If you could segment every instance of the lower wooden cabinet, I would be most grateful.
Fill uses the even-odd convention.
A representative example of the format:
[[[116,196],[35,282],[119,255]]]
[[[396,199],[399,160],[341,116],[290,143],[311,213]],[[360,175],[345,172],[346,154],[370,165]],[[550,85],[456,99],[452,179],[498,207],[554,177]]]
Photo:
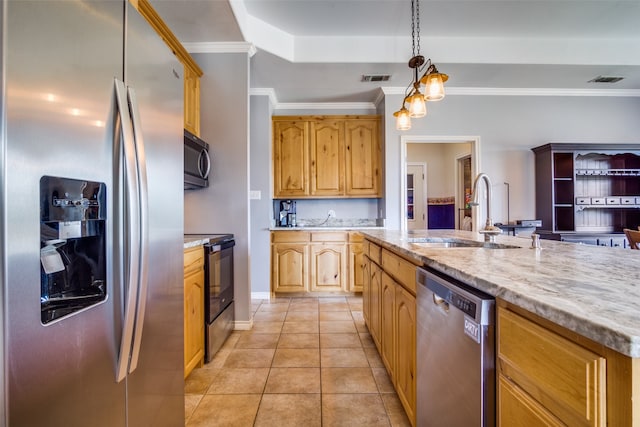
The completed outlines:
[[[376,345],[400,400],[412,425],[415,425],[416,390],[416,298],[411,290],[415,288],[415,283],[410,286],[404,284],[412,276],[414,282],[416,266],[370,242],[364,242],[366,260],[364,271],[369,273],[363,288],[363,308],[365,321],[373,340]],[[393,265],[388,271],[385,267],[385,259],[387,265]]]
[[[504,426],[511,426],[515,416],[535,421],[540,425],[603,426],[607,424],[607,377],[606,358],[510,310],[499,307],[497,316],[498,332],[498,368],[499,382],[498,405],[498,424]]]
[[[184,365],[184,374],[185,379],[195,367],[202,366],[204,359],[204,330],[205,326],[204,315],[204,289],[205,285],[204,268],[204,251],[202,245],[184,250]]]
[[[312,231],[292,230],[290,231],[272,231],[271,236],[271,288],[273,292],[282,293],[329,292],[361,292],[364,284],[364,258],[362,242],[362,236],[356,232],[332,231]]]
[[[395,386],[398,396],[404,407],[410,420],[415,420],[416,398],[416,297],[401,286],[397,285],[395,299],[395,312],[396,362],[394,374],[395,380]]]

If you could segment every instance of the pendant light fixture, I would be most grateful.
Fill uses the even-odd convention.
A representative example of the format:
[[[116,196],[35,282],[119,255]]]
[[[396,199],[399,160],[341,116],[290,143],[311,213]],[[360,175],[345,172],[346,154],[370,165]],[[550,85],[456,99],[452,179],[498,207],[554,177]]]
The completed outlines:
[[[412,56],[407,65],[412,69],[414,74],[412,83],[407,87],[400,110],[394,113],[396,120],[396,130],[409,130],[411,127],[411,118],[420,118],[427,115],[426,101],[437,101],[443,99],[445,95],[444,90],[444,82],[448,81],[448,76],[439,72],[429,58],[426,62],[424,57],[420,55],[420,31],[419,0],[411,0],[411,9],[412,23],[411,27],[412,45]],[[420,84],[425,84],[424,95],[420,90]],[[409,108],[405,108],[408,102]],[[419,77],[422,72],[422,77]]]

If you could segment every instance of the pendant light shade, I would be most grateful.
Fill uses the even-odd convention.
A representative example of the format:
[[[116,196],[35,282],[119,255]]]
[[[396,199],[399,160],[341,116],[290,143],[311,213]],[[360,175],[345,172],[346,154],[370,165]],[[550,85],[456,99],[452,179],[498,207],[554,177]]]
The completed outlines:
[[[424,95],[418,91],[418,92],[409,97],[409,114],[411,118],[420,118],[426,116],[427,112],[427,109]]]
[[[396,129],[402,131],[411,129],[411,121],[409,111],[403,106],[400,110],[394,113],[394,115],[396,118]]]
[[[411,118],[420,118],[427,115],[426,101],[437,101],[443,99],[445,95],[444,88],[444,83],[449,79],[446,74],[439,73],[435,65],[429,59],[425,61],[424,57],[420,55],[420,29],[419,0],[411,0],[411,11],[412,17],[411,30],[413,55],[408,64],[409,68],[413,70],[414,77],[412,81],[406,89],[401,108],[400,110],[394,113],[396,120],[396,129],[401,130],[409,130],[411,127]],[[425,94],[421,93],[420,88],[420,84],[425,84]],[[426,69],[421,78],[418,76]],[[404,106],[408,101],[409,109]]]
[[[444,90],[444,82],[449,79],[447,75],[435,72],[435,73],[425,75],[420,81],[426,85],[425,92],[425,96],[427,100],[432,101],[438,101],[444,98],[445,95]]]

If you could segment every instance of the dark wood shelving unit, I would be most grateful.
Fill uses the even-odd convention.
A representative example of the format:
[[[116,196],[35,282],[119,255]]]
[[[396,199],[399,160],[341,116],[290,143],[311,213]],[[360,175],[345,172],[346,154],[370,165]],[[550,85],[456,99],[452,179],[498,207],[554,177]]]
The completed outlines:
[[[550,143],[533,149],[535,156],[536,186],[536,213],[543,225],[537,230],[545,237],[590,243],[613,245],[622,243],[623,237],[618,235],[625,228],[636,228],[640,223],[640,144],[586,144]]]

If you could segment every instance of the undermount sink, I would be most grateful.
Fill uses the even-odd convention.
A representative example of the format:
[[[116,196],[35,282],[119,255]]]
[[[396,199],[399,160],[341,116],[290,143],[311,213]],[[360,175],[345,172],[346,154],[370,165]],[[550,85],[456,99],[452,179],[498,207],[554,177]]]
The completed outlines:
[[[475,248],[498,249],[517,249],[522,248],[519,246],[491,242],[482,242],[471,240],[449,238],[416,237],[407,239],[407,242],[420,247],[429,248]]]

